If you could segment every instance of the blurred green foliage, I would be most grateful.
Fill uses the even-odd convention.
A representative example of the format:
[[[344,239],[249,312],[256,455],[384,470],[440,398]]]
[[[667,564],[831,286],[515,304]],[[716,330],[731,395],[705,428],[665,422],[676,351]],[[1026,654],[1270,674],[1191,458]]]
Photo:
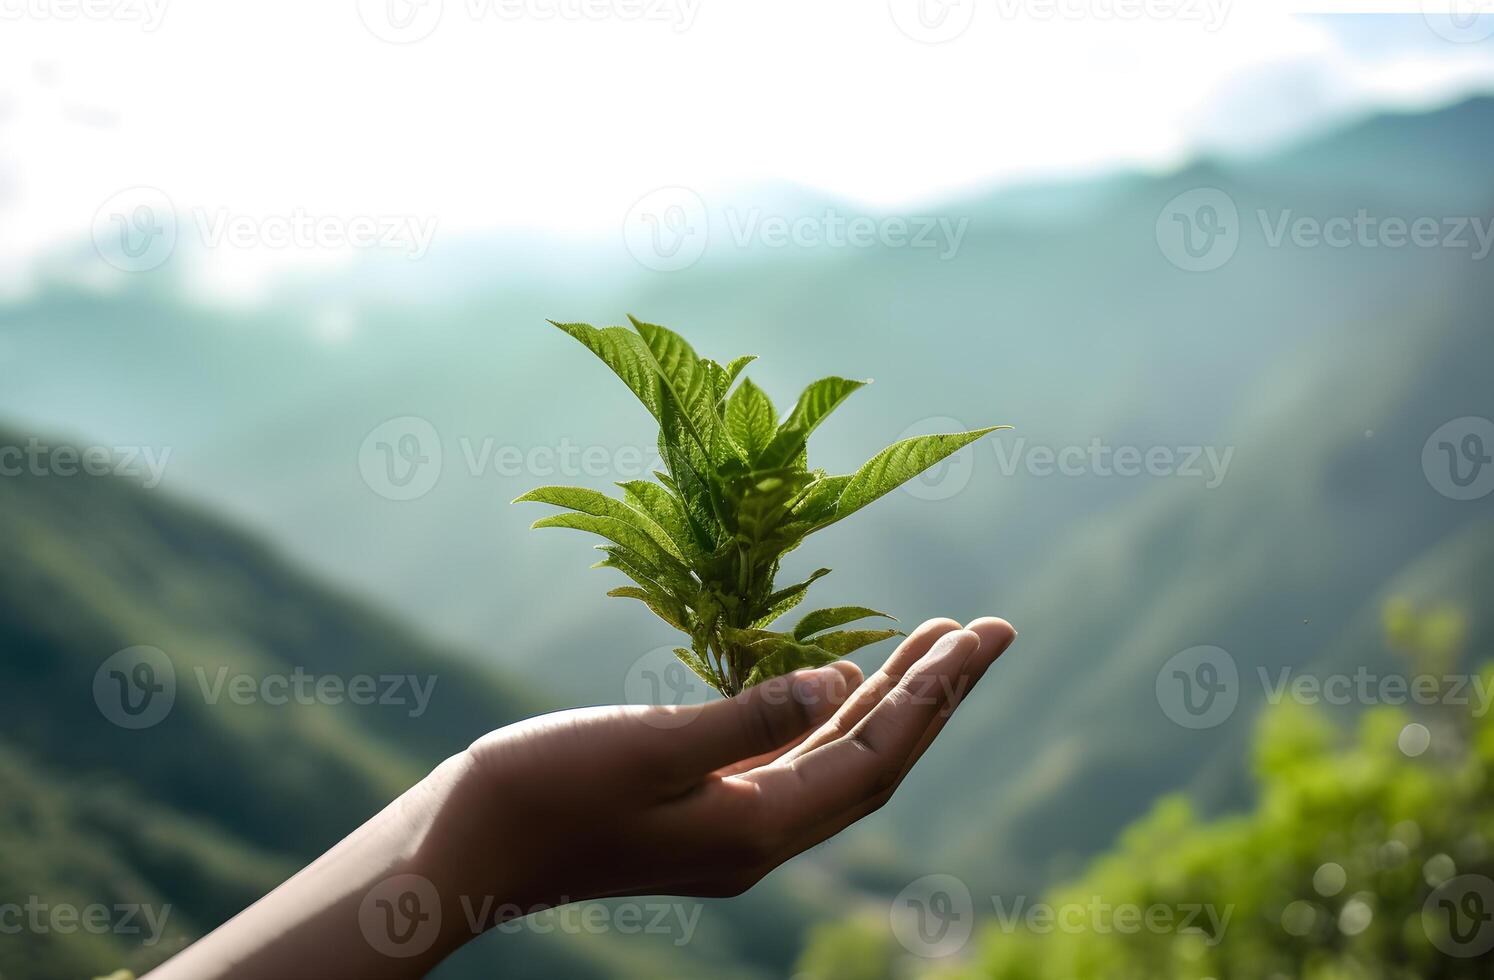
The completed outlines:
[[[1258,801],[1251,812],[1204,820],[1182,794],[1164,797],[1078,878],[1051,890],[1042,901],[1060,913],[1056,927],[998,912],[1015,907],[1013,900],[974,899],[984,928],[955,964],[906,956],[868,957],[868,949],[892,950],[886,922],[855,920],[817,930],[800,961],[800,980],[878,980],[892,976],[979,980],[1290,977],[1329,980],[1488,976],[1488,961],[1473,954],[1476,943],[1450,943],[1446,923],[1427,902],[1436,888],[1458,875],[1494,876],[1494,720],[1450,699],[1409,709],[1379,706],[1362,711],[1352,732],[1339,727],[1328,709],[1285,702],[1261,715],[1250,754]],[[1461,652],[1463,616],[1450,606],[1421,609],[1398,599],[1384,607],[1387,640],[1406,657],[1410,675],[1449,667]],[[1162,910],[1164,926],[1126,923],[1115,909]],[[1494,664],[1478,680],[1494,685]],[[1494,923],[1474,927],[1481,940]]]

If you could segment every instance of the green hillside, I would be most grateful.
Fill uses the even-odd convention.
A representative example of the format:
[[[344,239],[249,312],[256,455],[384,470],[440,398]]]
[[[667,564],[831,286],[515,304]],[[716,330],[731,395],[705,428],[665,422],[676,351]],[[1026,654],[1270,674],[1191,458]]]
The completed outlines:
[[[878,380],[816,434],[815,460],[844,473],[908,428],[937,419],[1015,424],[967,456],[968,485],[942,500],[889,494],[857,528],[832,528],[790,557],[784,575],[830,564],[821,602],[866,602],[900,617],[1007,615],[1023,637],[886,809],[735,901],[710,904],[691,955],[777,977],[789,969],[806,923],[836,912],[849,892],[885,898],[928,871],[960,867],[975,888],[1034,891],[1077,873],[1166,792],[1188,789],[1206,815],[1248,803],[1247,743],[1264,700],[1256,670],[1347,670],[1391,656],[1373,640],[1389,589],[1477,605],[1472,570],[1494,532],[1494,496],[1463,502],[1439,495],[1421,466],[1422,445],[1439,425],[1462,416],[1494,417],[1491,260],[1465,248],[1309,247],[1269,241],[1267,228],[1286,217],[1494,218],[1494,98],[1413,114],[1385,114],[1254,156],[1196,160],[1175,171],[1007,189],[926,209],[970,224],[955,256],[880,247],[829,252],[713,244],[697,267],[671,275],[639,269],[621,248],[541,242],[538,256],[409,271],[402,291],[381,292],[376,269],[293,286],[247,307],[209,308],[164,273],[100,286],[63,271],[0,308],[0,412],[27,435],[66,431],[89,443],[172,448],[165,497],[92,481],[0,481],[0,636],[14,675],[5,695],[3,779],[102,835],[66,832],[52,845],[133,888],[173,889],[205,924],[235,908],[475,733],[535,707],[516,691],[545,690],[547,705],[626,701],[626,673],[642,654],[676,639],[629,604],[596,601],[599,574],[536,534],[506,501],[543,482],[609,487],[622,450],[649,446],[649,418],[543,320],[619,321],[628,311],[687,332],[705,355],[753,349],[775,395],[832,372]],[[441,674],[431,712],[208,710],[184,700],[158,728],[129,734],[106,724],[88,698],[95,669],[110,652],[139,643],[165,649],[184,677],[200,666]],[[1158,670],[1177,652],[1205,643],[1227,649],[1250,684],[1227,722],[1198,732],[1171,723],[1154,693]],[[1110,447],[1206,447],[1232,455],[1218,486],[1179,476],[1039,475],[1027,466],[1034,448],[1086,447],[1097,439]],[[445,464],[430,494],[409,502],[383,498],[360,476],[359,449],[376,425],[410,414],[439,432]],[[1220,269],[1191,273],[1170,262],[1155,237],[1159,213],[1174,196],[1204,187],[1225,191],[1240,213],[1238,250]],[[262,546],[170,500],[201,500],[314,574],[346,585],[459,654],[436,653],[365,607],[311,585]],[[612,463],[594,472],[499,471],[498,451],[598,447]],[[734,202],[792,215],[854,206],[801,193]],[[343,341],[320,339],[315,323],[330,310],[356,323]]]
[[[541,710],[541,701],[504,676],[423,641],[387,616],[312,581],[259,543],[192,508],[114,477],[21,475],[0,479],[0,644],[8,674],[0,693],[0,894],[17,903],[144,906],[164,917],[159,935],[50,931],[0,937],[0,974],[11,980],[93,975],[123,966],[141,972],[247,905],[362,822],[444,757],[487,730]],[[442,968],[441,976],[587,977],[692,975],[697,969],[665,943],[611,936],[488,936]],[[402,703],[240,703],[215,692],[219,670],[235,675],[417,676],[430,694],[423,713],[411,695]],[[176,678],[176,695],[165,718],[135,731],[113,724],[119,706],[95,699],[95,674],[114,652],[142,644],[164,651]],[[25,439],[0,431],[0,446],[25,446]],[[381,683],[379,699],[400,697]]]

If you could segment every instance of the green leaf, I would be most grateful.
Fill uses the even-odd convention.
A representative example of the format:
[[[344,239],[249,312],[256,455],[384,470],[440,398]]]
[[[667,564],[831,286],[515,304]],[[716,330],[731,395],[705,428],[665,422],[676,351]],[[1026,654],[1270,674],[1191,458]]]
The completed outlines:
[[[877,454],[852,475],[838,500],[833,520],[840,520],[884,495],[985,434],[1008,426],[992,426],[964,433],[917,436],[900,441]]]
[[[775,590],[782,559],[814,532],[850,514],[990,430],[906,440],[881,452],[853,475],[832,476],[809,465],[807,443],[815,429],[863,382],[836,377],[821,378],[804,389],[790,413],[777,420],[770,397],[742,374],[754,357],[742,356],[723,364],[701,356],[676,332],[630,317],[631,328],[554,323],[597,355],[634,393],[657,422],[662,469],[656,479],[620,482],[621,500],[584,488],[542,487],[519,497],[568,509],[535,522],[535,527],[570,527],[602,535],[604,558],[596,565],[621,571],[632,583],[613,589],[610,595],[638,600],[691,639],[676,654],[705,681],[729,697],[744,686],[804,666],[819,665],[897,631],[840,629],[864,617],[886,615],[864,607],[823,608],[802,617],[791,635],[768,627],[803,600],[810,585],[829,570],[820,568],[806,581]]]
[[[757,355],[744,355],[739,357],[735,358],[726,365],[725,369],[728,381],[728,387],[734,382],[744,368],[749,364],[757,359]]]
[[[831,571],[827,568],[820,568],[813,573],[804,581],[772,593],[766,600],[766,611],[753,625],[760,628],[769,624],[795,607],[802,601],[811,584]]]
[[[513,503],[538,502],[567,508],[588,515],[615,519],[629,524],[648,535],[672,557],[683,560],[683,552],[666,530],[647,512],[592,489],[560,486],[547,486],[534,489],[515,499]]]
[[[822,477],[807,487],[803,492],[800,500],[793,508],[794,518],[812,523],[816,523],[834,515],[840,498],[852,477],[847,476]]]
[[[767,395],[749,379],[744,379],[726,403],[725,422],[727,432],[737,446],[744,450],[749,463],[757,459],[772,440],[776,431],[775,423],[776,415],[772,404]]]
[[[599,329],[583,323],[561,323],[551,320],[553,325],[569,334],[587,347],[600,359],[628,386],[654,417],[662,423],[664,419],[661,380],[645,342],[634,332],[622,327],[610,327]]]
[[[720,437],[720,422],[715,410],[716,394],[711,372],[683,338],[664,327],[640,321],[630,315],[629,320],[642,340],[668,392],[681,410],[686,428],[707,457],[714,457]]]
[[[755,663],[744,682],[743,687],[748,688],[769,679],[801,669],[819,667],[835,662],[840,657],[816,645],[802,644],[787,638],[774,638],[760,641],[753,645],[755,649],[759,647],[766,651]]]
[[[807,440],[815,428],[849,395],[868,383],[835,377],[827,377],[814,382],[802,392],[795,407],[779,427],[768,447],[760,455],[756,463],[760,468],[771,469],[793,465],[804,469]]]
[[[716,690],[721,690],[722,682],[713,669],[706,661],[692,651],[684,648],[674,648],[674,654],[702,680]]]
[[[839,657],[844,656],[864,646],[895,636],[902,635],[899,630],[854,630],[823,633],[813,638],[813,644]]]
[[[682,631],[689,632],[685,624],[688,617],[683,607],[662,594],[640,587],[625,586],[612,589],[606,594],[610,597],[624,597],[637,599],[643,602],[660,618],[673,627]]]
[[[781,427],[802,429],[806,437],[852,393],[870,382],[846,379],[832,376],[820,379],[812,383],[802,392],[796,405]]]
[[[847,606],[820,609],[806,614],[794,628],[793,635],[796,640],[803,640],[821,631],[869,617],[878,617],[896,621],[892,616],[866,607]]]
[[[649,535],[628,522],[615,518],[582,513],[571,512],[551,515],[535,522],[532,527],[537,529],[551,527],[570,528],[594,533],[636,552],[652,565],[662,567],[675,566],[684,568]]]
[[[681,554],[689,558],[698,558],[704,543],[697,538],[681,501],[665,486],[645,480],[623,481],[617,484],[624,492],[624,499],[633,507],[649,516],[673,541]]]

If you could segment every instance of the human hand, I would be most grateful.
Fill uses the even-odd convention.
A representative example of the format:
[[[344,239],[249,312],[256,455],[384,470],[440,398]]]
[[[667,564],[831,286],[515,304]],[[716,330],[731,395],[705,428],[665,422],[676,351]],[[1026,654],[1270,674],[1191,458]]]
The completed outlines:
[[[1006,621],[983,617],[963,629],[951,619],[930,620],[916,629],[869,680],[849,660],[772,679],[728,700],[683,707],[618,706],[558,712],[503,728],[478,740],[469,750],[492,845],[492,872],[516,907],[526,909],[603,896],[664,893],[693,896],[736,895],[787,860],[882,806],[933,740],[961,699],[1016,636]]]
[[[1009,623],[986,617],[963,628],[951,620],[930,620],[914,631],[870,679],[846,661],[768,681],[728,700],[687,707],[603,707],[554,713],[496,730],[453,757],[306,869],[151,974],[151,980],[347,975],[376,980],[421,976],[456,948],[504,918],[583,899],[632,894],[735,895],[780,864],[882,806],[929,745],[960,701],[1016,636]]]

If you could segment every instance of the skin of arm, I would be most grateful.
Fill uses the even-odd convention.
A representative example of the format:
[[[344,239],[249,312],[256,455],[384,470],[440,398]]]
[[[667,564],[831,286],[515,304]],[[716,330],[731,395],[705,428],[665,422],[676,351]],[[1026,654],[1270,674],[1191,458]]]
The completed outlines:
[[[578,709],[547,714],[491,732],[445,762],[340,843],[258,902],[148,975],[149,980],[291,976],[401,978],[422,976],[451,952],[509,915],[595,898],[629,895],[732,896],[749,889],[769,871],[884,805],[957,706],[1017,635],[1005,620],[983,617],[964,627],[950,619],[929,620],[913,631],[870,679],[847,660],[773,679],[728,700],[682,707],[620,706]]]

